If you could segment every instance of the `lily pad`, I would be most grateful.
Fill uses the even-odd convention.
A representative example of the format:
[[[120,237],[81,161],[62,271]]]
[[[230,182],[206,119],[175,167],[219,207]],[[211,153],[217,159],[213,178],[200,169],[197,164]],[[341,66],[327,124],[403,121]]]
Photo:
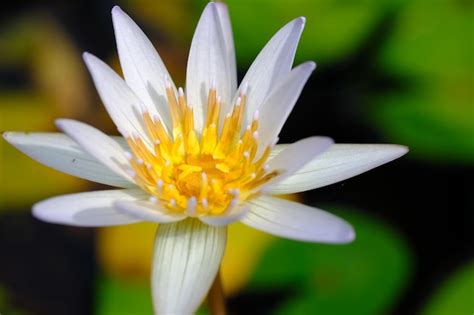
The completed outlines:
[[[153,314],[152,307],[149,285],[148,281],[125,281],[114,278],[106,277],[100,277],[97,284],[96,311],[96,315],[130,315]]]
[[[420,313],[423,315],[439,315],[462,314],[474,314],[474,301],[473,297],[474,289],[474,262],[470,262],[452,275],[449,278],[439,289],[430,300],[423,312]]]
[[[417,157],[472,164],[474,160],[474,143],[471,138],[474,133],[474,126],[472,122],[474,115],[474,66],[472,39],[474,35],[474,11],[470,2],[456,1],[439,1],[435,2],[413,1],[400,13],[394,30],[380,56],[380,63],[386,72],[399,79],[401,89],[375,97],[372,117],[374,122],[390,141],[402,143],[409,146],[413,155]]]
[[[388,311],[406,284],[411,267],[411,255],[407,246],[397,233],[384,223],[359,212],[337,212],[354,226],[357,234],[357,239],[352,244],[339,246],[318,244],[304,243],[281,239],[273,243],[263,258],[256,271],[250,285],[251,290],[287,289],[294,295],[282,302],[276,314],[380,314]]]

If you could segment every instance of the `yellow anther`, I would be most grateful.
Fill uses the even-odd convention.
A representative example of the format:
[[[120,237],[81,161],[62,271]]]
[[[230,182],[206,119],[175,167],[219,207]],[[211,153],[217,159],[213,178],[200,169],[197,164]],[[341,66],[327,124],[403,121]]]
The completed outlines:
[[[201,186],[200,190],[199,199],[204,200],[206,200],[206,204],[209,190],[209,183],[207,174],[203,172],[201,175]],[[204,207],[207,208],[207,207],[208,206]]]
[[[178,169],[182,171],[178,176],[178,180],[182,181],[183,180],[188,176],[193,173],[200,172],[202,171],[202,168],[200,166],[196,166],[192,165],[183,164],[179,166]]]
[[[152,148],[134,134],[126,137],[132,153],[126,155],[130,165],[129,171],[135,182],[152,196],[151,202],[160,204],[171,210],[193,216],[208,214],[228,214],[239,203],[255,195],[260,187],[278,174],[275,170],[270,173],[265,164],[271,152],[271,146],[259,150],[258,123],[258,110],[246,129],[242,132],[246,108],[246,88],[244,87],[231,112],[226,115],[223,121],[219,121],[221,106],[221,100],[214,87],[209,90],[205,123],[202,130],[195,130],[193,109],[186,101],[183,90],[179,87],[177,97],[168,80],[166,92],[172,120],[172,137],[158,117],[151,117],[147,111],[143,112],[143,121],[152,144]]]
[[[217,139],[217,128],[216,124],[212,124],[210,125],[204,129],[204,131],[202,135],[202,154],[211,154],[214,150],[216,145]]]

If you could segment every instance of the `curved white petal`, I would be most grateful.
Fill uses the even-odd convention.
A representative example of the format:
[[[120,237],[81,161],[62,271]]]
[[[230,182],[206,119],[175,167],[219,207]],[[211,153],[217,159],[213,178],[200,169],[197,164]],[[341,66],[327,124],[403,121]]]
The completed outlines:
[[[198,219],[187,219],[177,223],[163,224],[159,226],[155,240],[152,273],[152,295],[154,307],[156,314],[194,314],[209,290],[219,268],[225,248],[227,227],[215,227],[203,224]]]
[[[335,183],[352,177],[389,162],[400,157],[408,152],[408,148],[400,145],[386,144],[336,144],[331,146],[328,150],[314,158],[303,167],[290,176],[268,188],[267,192],[273,194],[283,194],[294,193],[314,189]],[[275,151],[284,149],[286,145],[277,145]]]
[[[266,193],[272,186],[291,175],[310,161],[315,157],[328,149],[333,143],[333,139],[326,137],[310,137],[298,141],[287,146],[267,163],[268,165],[268,172],[279,171],[281,175],[278,175],[263,186]]]
[[[235,92],[237,88],[237,70],[235,52],[233,35],[231,23],[229,16],[228,9],[226,4],[221,2],[216,2],[215,6],[217,10],[218,16],[224,39],[226,53],[227,55],[227,63],[230,79],[230,89],[231,93]]]
[[[244,205],[239,205],[233,210],[229,213],[225,215],[208,215],[199,217],[200,220],[205,223],[210,225],[217,226],[223,226],[239,220],[248,212],[250,208],[248,206]]]
[[[260,148],[264,147],[269,144],[274,143],[283,126],[297,101],[306,82],[317,65],[313,62],[306,62],[294,68],[270,94],[259,108],[260,114],[259,125],[259,139],[261,144]]]
[[[113,207],[113,203],[118,200],[134,200],[146,198],[144,192],[138,189],[132,190],[111,190],[88,192],[66,195],[50,198],[35,204],[33,207],[33,215],[37,218],[43,221],[68,225],[90,227],[117,225],[139,222],[140,220],[120,213]]]
[[[269,196],[262,196],[247,202],[252,209],[239,221],[254,228],[268,233],[286,238],[302,241],[328,243],[347,243],[353,241],[355,237],[355,233],[351,225],[342,219],[325,211],[298,203],[283,199]]]
[[[187,217],[183,214],[177,214],[171,213],[158,205],[145,200],[138,201],[117,201],[114,205],[119,212],[138,219],[146,221],[156,222],[163,223],[167,223],[179,221]]]
[[[130,17],[117,6],[112,9],[112,15],[117,47],[124,78],[128,86],[135,92],[149,112],[153,115],[158,115],[167,126],[171,127],[171,119],[166,94],[166,84],[172,84],[174,91],[176,89],[171,81],[170,76],[162,60],[153,45],[144,33]]]
[[[219,96],[221,97],[221,114],[225,115],[230,107],[231,96],[234,91],[231,90],[231,75],[228,57],[227,46],[222,30],[216,3],[211,2],[205,8],[197,25],[190,49],[187,67],[186,82],[186,86],[187,102],[193,106],[194,111],[195,129],[201,131],[204,121],[207,108],[208,93],[211,87],[215,87]]]
[[[112,186],[126,188],[136,187],[135,184],[118,175],[85,151],[74,141],[66,135],[61,133],[35,133],[13,132],[5,132],[2,137],[19,150],[33,159],[49,167],[74,176],[95,182]],[[115,141],[125,149],[127,145],[122,137],[111,137]]]
[[[87,152],[111,170],[133,183],[133,179],[125,170],[129,163],[125,156],[123,148],[116,142],[108,136],[97,129],[81,122],[68,119],[56,119],[56,126],[64,132],[75,141]]]
[[[107,111],[111,117],[118,129],[124,136],[132,134],[137,134],[143,139],[145,143],[149,144],[150,142],[142,121],[142,113],[144,106],[143,104],[118,74],[117,74],[105,63],[93,55],[88,53],[84,53],[83,58],[91,74],[97,90]]]
[[[260,106],[268,94],[275,85],[290,72],[293,62],[296,50],[305,22],[305,18],[301,17],[288,23],[275,34],[258,55],[247,72],[240,86],[239,91],[248,87],[247,103],[247,120],[250,121],[256,111]]]

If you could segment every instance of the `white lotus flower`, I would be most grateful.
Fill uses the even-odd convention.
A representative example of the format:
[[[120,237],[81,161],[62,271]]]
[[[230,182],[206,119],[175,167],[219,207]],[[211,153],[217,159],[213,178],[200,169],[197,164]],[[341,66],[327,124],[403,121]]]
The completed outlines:
[[[5,139],[21,151],[39,162],[63,172],[120,189],[80,193],[56,197],[37,203],[33,208],[34,216],[48,222],[80,226],[105,226],[150,221],[161,223],[156,236],[152,280],[152,289],[155,312],[159,314],[190,314],[199,307],[218,271],[226,243],[226,224],[236,221],[275,235],[302,241],[333,243],[351,242],[355,235],[351,226],[343,220],[322,210],[279,198],[278,194],[295,193],[328,185],[354,176],[406,154],[407,148],[397,145],[334,144],[329,137],[310,137],[289,145],[275,145],[279,133],[309,76],[315,68],[315,62],[306,62],[292,69],[296,47],[305,23],[305,18],[297,18],[278,31],[258,55],[238,88],[232,33],[226,6],[221,3],[209,3],[200,18],[191,46],[187,69],[186,89],[177,89],[154,47],[137,25],[117,6],[112,11],[113,22],[124,80],[102,61],[87,52],[84,57],[102,101],[123,137],[111,137],[84,123],[66,119],[57,120],[57,126],[66,134],[4,132]]]

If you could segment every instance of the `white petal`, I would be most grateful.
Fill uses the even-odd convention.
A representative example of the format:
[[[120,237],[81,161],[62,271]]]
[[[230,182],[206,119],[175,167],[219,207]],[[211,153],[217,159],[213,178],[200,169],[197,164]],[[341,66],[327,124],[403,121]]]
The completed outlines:
[[[228,57],[227,46],[221,26],[216,3],[211,2],[205,8],[197,25],[191,45],[187,67],[186,88],[187,98],[187,102],[191,104],[194,109],[195,129],[199,132],[202,128],[207,108],[207,102],[209,90],[213,84],[222,100],[221,109],[221,114],[225,115],[230,107],[231,96],[234,91],[231,90],[231,75]]]
[[[113,203],[118,200],[133,200],[147,198],[143,191],[137,189],[135,190],[110,190],[80,193],[60,196],[47,199],[38,203],[33,206],[33,215],[37,218],[46,222],[63,224],[68,225],[93,227],[100,226],[118,225],[139,222],[140,220],[120,213],[113,207]]]
[[[182,315],[194,314],[209,290],[212,283],[218,271],[224,251],[226,242],[226,227],[215,227],[203,224],[198,219],[187,219],[177,223],[165,224],[160,225],[155,239],[152,276],[152,294],[155,314],[171,314]]]
[[[278,135],[292,110],[308,78],[317,65],[313,62],[307,62],[293,69],[269,95],[259,109],[260,113],[259,139],[261,144],[264,144],[260,148],[273,143]]]
[[[247,120],[250,121],[253,116],[255,111],[259,108],[268,94],[281,78],[284,78],[291,70],[296,50],[305,22],[305,18],[301,17],[290,22],[277,32],[261,51],[249,69],[240,86],[239,91],[248,85],[247,106]]]
[[[237,207],[232,211],[228,214],[224,215],[211,215],[203,216],[199,217],[200,220],[205,223],[210,225],[217,226],[223,226],[239,220],[249,211],[249,207],[244,205],[240,205]]]
[[[64,132],[75,141],[87,152],[111,170],[133,183],[134,182],[132,178],[125,170],[129,163],[125,156],[123,148],[116,142],[108,136],[91,126],[77,121],[66,119],[56,119],[56,126]]]
[[[144,33],[130,17],[117,6],[112,9],[112,15],[119,57],[122,69],[126,83],[137,95],[151,114],[154,115],[158,114],[164,123],[169,127],[171,122],[170,114],[166,94],[167,77],[169,83],[172,84],[174,90],[176,90],[170,79],[170,76],[162,60],[153,45]]]
[[[220,2],[216,2],[216,7],[218,14],[218,16],[223,35],[227,57],[227,63],[230,79],[230,89],[231,93],[235,92],[237,88],[237,76],[236,61],[234,43],[233,34],[227,6],[225,3]]]
[[[156,204],[153,204],[148,201],[143,200],[139,201],[117,201],[114,205],[118,211],[122,213],[141,220],[154,222],[167,223],[179,221],[187,217],[186,215],[180,214],[175,214],[171,213],[165,209]]]
[[[120,76],[119,76],[105,63],[96,57],[88,53],[84,53],[83,57],[91,74],[97,90],[109,114],[117,127],[122,134],[137,134],[148,144],[150,143],[147,132],[145,131],[142,119],[143,104],[127,85]]]
[[[266,183],[264,187],[265,191],[271,190],[271,187],[291,175],[310,161],[316,156],[327,150],[333,143],[333,140],[327,137],[310,137],[298,141],[287,146],[277,155],[268,162],[269,169],[268,172],[276,170],[282,173]]]
[[[249,212],[240,221],[245,224],[262,231],[275,235],[291,239],[302,241],[328,243],[347,243],[353,241],[355,237],[355,233],[351,225],[342,219],[325,211],[298,203],[279,198],[268,196],[262,196],[247,202],[251,208]]]
[[[408,148],[400,145],[384,144],[334,144],[327,151],[316,157],[299,170],[287,178],[269,187],[267,191],[272,194],[285,194],[299,192],[317,188],[332,184],[360,174],[400,157],[408,152]],[[285,146],[277,145],[275,150],[284,149]]]
[[[112,186],[126,188],[135,187],[135,184],[118,175],[106,167],[94,157],[87,153],[73,140],[64,134],[60,133],[35,133],[13,132],[6,132],[2,135],[7,141],[19,150],[33,159],[47,166],[60,171],[80,178]],[[120,145],[126,149],[127,145],[122,137],[111,137]]]

